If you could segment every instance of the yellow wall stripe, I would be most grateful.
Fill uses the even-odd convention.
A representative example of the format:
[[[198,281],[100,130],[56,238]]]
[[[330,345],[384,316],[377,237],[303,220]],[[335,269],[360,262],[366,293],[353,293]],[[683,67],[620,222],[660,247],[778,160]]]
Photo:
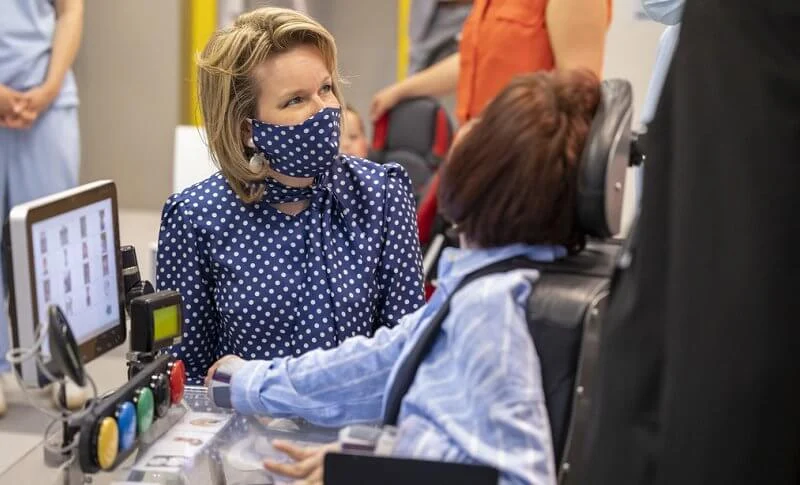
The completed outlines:
[[[202,124],[197,96],[197,73],[195,57],[203,49],[213,33],[217,28],[217,0],[184,0],[184,60],[185,72],[184,97],[183,124],[196,125]]]
[[[397,74],[397,80],[400,81],[407,77],[409,60],[410,45],[408,32],[410,17],[411,0],[397,0],[397,64],[396,68]]]

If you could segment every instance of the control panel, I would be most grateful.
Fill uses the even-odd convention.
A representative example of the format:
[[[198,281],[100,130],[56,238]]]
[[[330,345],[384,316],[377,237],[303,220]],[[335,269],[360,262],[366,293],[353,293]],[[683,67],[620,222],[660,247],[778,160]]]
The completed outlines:
[[[164,417],[171,406],[179,404],[183,397],[185,382],[185,368],[182,362],[164,354],[145,366],[124,385],[112,394],[95,403],[89,412],[84,415],[76,422],[70,423],[70,430],[79,431],[78,452],[81,471],[85,473],[95,473],[102,470],[112,470],[120,463],[124,461],[137,449],[141,436],[149,430],[156,421]]]

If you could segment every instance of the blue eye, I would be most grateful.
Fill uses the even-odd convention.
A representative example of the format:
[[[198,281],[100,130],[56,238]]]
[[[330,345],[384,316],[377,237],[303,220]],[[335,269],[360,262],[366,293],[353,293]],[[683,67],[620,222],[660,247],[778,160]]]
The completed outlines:
[[[285,107],[288,107],[302,102],[303,100],[302,98],[298,96],[291,99],[285,104]]]
[[[332,85],[330,84],[326,84],[321,87],[320,92],[323,94],[327,94],[331,92],[332,92]]]

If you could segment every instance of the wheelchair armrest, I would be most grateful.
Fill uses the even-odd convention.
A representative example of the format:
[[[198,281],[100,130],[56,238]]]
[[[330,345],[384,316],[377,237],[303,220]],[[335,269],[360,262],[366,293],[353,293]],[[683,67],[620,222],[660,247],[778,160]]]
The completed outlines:
[[[325,455],[324,468],[324,480],[326,485],[401,485],[440,485],[446,483],[457,483],[461,485],[497,485],[500,476],[497,470],[488,466],[442,462],[381,456],[339,453],[329,453]]]

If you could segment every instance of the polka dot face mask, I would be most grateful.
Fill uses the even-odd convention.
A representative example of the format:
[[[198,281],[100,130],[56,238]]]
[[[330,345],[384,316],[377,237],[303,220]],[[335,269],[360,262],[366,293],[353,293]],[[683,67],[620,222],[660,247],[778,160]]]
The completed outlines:
[[[315,177],[325,174],[330,168],[339,152],[340,120],[340,108],[324,108],[299,125],[274,125],[252,119],[253,141],[255,146],[266,158],[274,171],[287,176],[296,177]]]

